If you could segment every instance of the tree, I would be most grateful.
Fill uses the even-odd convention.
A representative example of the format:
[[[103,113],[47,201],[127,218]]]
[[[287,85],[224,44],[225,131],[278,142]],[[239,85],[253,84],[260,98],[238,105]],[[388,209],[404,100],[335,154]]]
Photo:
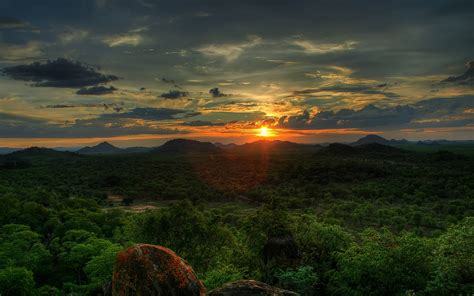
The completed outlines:
[[[156,210],[147,212],[141,215],[133,216],[126,226],[126,235],[130,240],[135,242],[155,244],[161,245],[171,249],[184,258],[189,261],[196,271],[201,272],[205,272],[212,264],[216,255],[223,247],[232,245],[234,241],[232,234],[229,230],[215,221],[211,215],[207,215],[187,201],[186,201],[165,209]]]
[[[30,230],[29,226],[14,224],[8,224],[0,228],[0,267],[9,267],[7,266],[23,267],[35,271],[40,269],[42,263],[46,261],[50,257],[49,253],[41,242],[38,234]]]
[[[432,253],[433,247],[430,240],[418,237],[411,233],[405,233],[399,237],[386,230],[379,231],[367,230],[362,235],[362,244],[354,244],[345,251],[338,254],[338,269],[332,273],[329,285],[330,294],[345,295],[400,295],[410,291],[419,292],[424,290],[430,278],[432,267]]]
[[[335,268],[337,260],[336,255],[339,252],[344,252],[350,245],[353,240],[352,236],[344,229],[340,226],[336,225],[331,225],[317,222],[315,218],[307,215],[302,215],[296,222],[294,227],[297,241],[302,255],[303,264],[312,267],[312,272],[318,275],[319,280],[317,288],[320,290],[325,288],[329,279],[329,272]]]
[[[92,287],[100,287],[105,294],[110,284],[113,272],[113,268],[116,258],[116,254],[123,248],[120,246],[115,244],[111,244],[111,245],[95,256],[93,256],[91,260],[87,262],[85,268],[84,266],[84,271],[89,279]]]
[[[78,284],[85,284],[85,267],[91,260],[97,256],[101,256],[103,251],[113,248],[107,252],[109,260],[111,250],[119,250],[120,246],[114,244],[108,240],[97,238],[92,234],[81,231],[74,231],[74,233],[67,232],[70,234],[76,234],[80,236],[72,235],[66,235],[66,238],[77,240],[67,240],[63,241],[59,257],[64,265],[65,269],[74,271],[75,277],[75,282]],[[97,272],[91,267],[93,269],[88,269],[88,270],[92,276]],[[107,264],[104,268],[108,268],[111,264]]]
[[[33,277],[33,273],[29,270],[23,267],[8,267],[0,270],[0,295],[11,296],[30,296],[35,294],[35,288],[34,290],[35,283]]]
[[[434,279],[430,281],[427,288],[427,292],[431,294],[446,295],[450,294],[469,295],[473,293],[474,289],[474,218],[470,217],[458,224],[449,228],[446,233],[439,237],[436,241],[436,248],[434,252]]]

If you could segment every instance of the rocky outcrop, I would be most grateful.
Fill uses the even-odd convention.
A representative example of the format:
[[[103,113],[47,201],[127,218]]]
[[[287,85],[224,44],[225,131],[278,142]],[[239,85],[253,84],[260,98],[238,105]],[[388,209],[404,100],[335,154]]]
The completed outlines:
[[[192,296],[197,295],[201,296],[205,295],[205,288],[197,277],[189,264],[170,250],[164,247],[144,244],[138,244],[120,252],[116,258],[112,283],[112,295],[117,296],[148,295],[165,296]]]
[[[199,280],[189,264],[169,249],[159,246],[144,244],[138,244],[122,251],[117,254],[112,281],[112,296],[187,296],[205,296],[206,289]],[[229,283],[210,292],[207,296],[296,296],[300,294],[278,288],[253,280],[243,280]]]
[[[251,280],[243,280],[225,284],[225,285],[212,291],[207,295],[212,296],[295,296],[299,295],[297,293],[277,288],[257,281]]]

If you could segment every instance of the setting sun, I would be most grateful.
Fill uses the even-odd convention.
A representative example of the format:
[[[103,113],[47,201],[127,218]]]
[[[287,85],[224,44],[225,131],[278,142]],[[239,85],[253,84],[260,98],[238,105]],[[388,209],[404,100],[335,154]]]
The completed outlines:
[[[263,137],[267,137],[271,135],[270,134],[269,131],[267,127],[261,127],[259,131],[259,136]]]

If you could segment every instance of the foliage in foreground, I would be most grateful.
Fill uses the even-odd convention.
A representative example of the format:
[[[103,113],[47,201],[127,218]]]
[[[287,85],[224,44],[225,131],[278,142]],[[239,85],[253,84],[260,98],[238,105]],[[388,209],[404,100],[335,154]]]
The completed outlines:
[[[243,161],[224,162],[224,166],[239,165],[232,176],[215,175],[216,184],[229,187],[213,187],[198,175],[202,163],[190,163],[175,158],[158,159],[142,157],[118,159],[111,157],[31,160],[33,165],[0,169],[0,245],[0,294],[5,295],[98,295],[109,288],[116,252],[134,243],[160,244],[173,250],[189,262],[209,289],[240,279],[256,279],[307,295],[468,295],[474,293],[474,160],[457,158],[434,160],[428,156],[423,159],[365,159],[277,155],[270,157],[268,171],[258,171],[256,175],[266,179],[256,186],[249,188],[240,183],[240,174],[247,174],[249,166]],[[137,213],[118,209],[109,205],[105,198],[108,192],[132,199],[142,194],[146,196],[157,192],[164,198],[180,200],[188,196],[192,201],[176,202],[171,206]],[[298,250],[298,257],[290,262],[267,262],[264,252],[267,239],[275,237],[293,238]],[[238,197],[254,201],[254,205],[236,206]],[[209,207],[202,200],[213,201],[217,199],[228,203]],[[138,200],[132,203],[126,202],[125,209],[132,207]]]
[[[358,236],[339,226],[318,222],[313,215],[288,215],[287,222],[271,227],[276,212],[285,210],[265,209],[237,218],[232,224],[227,224],[220,210],[205,210],[186,202],[168,208],[132,215],[116,211],[115,216],[120,216],[112,232],[102,229],[100,221],[107,220],[108,212],[97,209],[91,210],[64,208],[59,211],[51,210],[50,222],[42,225],[7,224],[0,228],[0,288],[3,295],[33,295],[55,290],[81,295],[92,294],[105,290],[110,282],[115,254],[123,247],[135,242],[158,244],[168,246],[189,261],[210,289],[226,282],[243,278],[253,278],[300,292],[304,295],[399,295],[412,291],[419,295],[463,293],[473,292],[474,259],[472,249],[474,242],[474,218],[467,218],[460,223],[449,227],[441,236],[434,238],[422,237],[406,232],[396,234],[386,229],[368,229]],[[302,254],[297,266],[272,266],[271,270],[262,262],[262,250],[267,237],[282,232],[282,227],[295,238]],[[79,215],[92,224],[72,223]],[[256,230],[262,236],[254,240]],[[51,218],[57,225],[51,225]]]

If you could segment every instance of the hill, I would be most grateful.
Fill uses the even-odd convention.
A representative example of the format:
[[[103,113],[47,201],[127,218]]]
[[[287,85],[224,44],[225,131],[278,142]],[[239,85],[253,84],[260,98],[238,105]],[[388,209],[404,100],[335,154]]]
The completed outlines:
[[[209,142],[202,142],[194,140],[184,139],[175,139],[167,142],[161,146],[154,149],[150,152],[155,153],[179,154],[186,153],[219,153],[224,151],[213,144]]]
[[[238,145],[234,143],[225,144],[218,142],[217,142],[213,144],[215,145],[215,146],[224,150],[231,150],[239,146],[240,145]]]
[[[390,145],[391,143],[392,142],[380,136],[372,134],[366,136],[361,138],[352,144],[354,146],[356,146],[368,144],[375,144],[373,143],[384,145]]]
[[[0,147],[0,155],[4,154],[8,154],[13,152],[21,150],[21,148],[14,148],[4,147]]]
[[[324,147],[317,152],[317,154],[327,156],[353,156],[359,154],[359,150],[349,145],[338,143],[332,143],[325,147]]]
[[[77,153],[82,154],[110,154],[121,153],[125,152],[122,149],[118,148],[107,142],[103,142],[99,144],[91,147],[87,146],[77,151]]]
[[[50,148],[36,147],[32,147],[28,148],[17,151],[11,153],[6,155],[6,156],[11,157],[16,157],[20,158],[25,157],[67,157],[76,156],[76,154],[72,152],[68,152],[58,151]]]
[[[372,143],[359,145],[355,146],[337,143],[333,143],[319,150],[317,154],[324,156],[349,157],[366,158],[374,158],[385,157],[390,158],[403,156],[410,155],[409,151],[387,145],[376,143]]]

